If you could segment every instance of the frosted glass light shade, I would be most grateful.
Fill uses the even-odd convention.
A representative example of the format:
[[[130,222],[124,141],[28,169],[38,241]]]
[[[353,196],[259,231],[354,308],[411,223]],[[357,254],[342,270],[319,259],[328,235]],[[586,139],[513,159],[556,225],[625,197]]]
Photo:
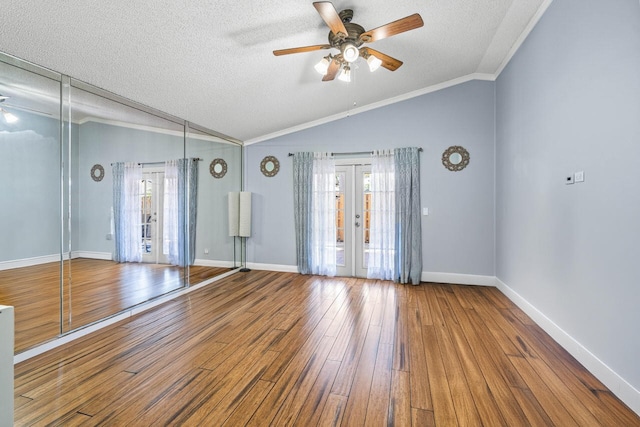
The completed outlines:
[[[372,55],[368,55],[370,56],[367,59],[367,61],[370,71],[373,72],[379,68],[381,66],[382,62],[380,59]]]

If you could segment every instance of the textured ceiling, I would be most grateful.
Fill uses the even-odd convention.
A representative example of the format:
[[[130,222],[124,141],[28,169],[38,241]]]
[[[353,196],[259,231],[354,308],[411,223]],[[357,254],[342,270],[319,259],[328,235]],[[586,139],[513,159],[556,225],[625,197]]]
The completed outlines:
[[[493,79],[552,0],[424,0],[420,1],[340,0],[332,2],[338,11],[349,8],[354,10],[353,21],[368,30],[417,12],[423,17],[424,27],[371,43],[371,47],[405,62],[395,73],[382,68],[371,74],[363,59],[359,59],[351,84],[340,81],[323,82],[312,66],[328,51],[320,51],[275,57],[272,50],[327,43],[328,29],[309,1],[279,0],[264,2],[248,0],[185,1],[149,0],[95,0],[73,1],[7,0],[2,5],[3,19],[0,28],[0,50],[241,140],[252,142],[370,108],[470,78]]]

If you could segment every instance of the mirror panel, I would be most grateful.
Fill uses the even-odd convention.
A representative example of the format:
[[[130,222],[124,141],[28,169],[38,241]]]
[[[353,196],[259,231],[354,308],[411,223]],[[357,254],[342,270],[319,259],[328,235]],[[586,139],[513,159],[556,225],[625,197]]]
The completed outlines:
[[[0,201],[3,207],[0,224],[6,244],[0,247],[0,302],[16,307],[15,353],[21,352],[179,288],[208,281],[235,266],[233,238],[228,237],[227,193],[242,189],[242,148],[240,144],[226,142],[229,138],[22,60],[0,53],[0,123],[0,175],[3,184]],[[115,183],[123,184],[124,171],[139,173],[130,182],[130,227],[127,233],[120,231],[123,193]],[[188,242],[190,217],[165,223],[164,218],[181,215],[170,209],[166,215],[164,199],[186,208],[177,212],[195,213],[193,249]],[[189,170],[179,165],[198,163],[197,178],[201,185],[192,210],[188,195],[194,182],[178,172]],[[131,247],[140,252],[140,260],[120,259],[122,252],[116,244],[123,235],[130,236]],[[209,168],[214,158],[219,160],[215,170]]]
[[[0,61],[0,94],[9,97],[0,103],[0,108],[14,116],[16,120],[9,124],[4,114],[0,114],[0,180],[2,187],[0,194],[0,227],[3,243],[0,247],[0,303],[15,306],[15,350],[19,352],[56,337],[60,332],[61,220],[60,135],[60,79],[46,77]]]
[[[71,248],[68,258],[68,274],[64,276],[63,297],[63,332],[70,331],[97,321],[186,285],[183,267],[171,265],[163,249],[163,208],[165,169],[164,161],[180,159],[184,154],[184,125],[167,120],[129,106],[91,91],[73,81],[70,91],[71,104],[70,173],[68,185],[71,203],[70,225]],[[114,166],[118,161],[133,164],[131,170],[139,175],[129,182],[126,165],[122,183],[118,184],[114,174]],[[105,171],[101,180],[95,179],[96,164]],[[123,194],[120,212],[115,200],[117,191]],[[125,256],[116,256],[118,244]],[[133,214],[119,213],[136,209]]]
[[[228,231],[228,193],[234,191],[240,191],[242,175],[241,146],[221,139],[204,129],[191,127],[187,130],[186,147],[186,154],[188,158],[201,158],[198,174],[197,221],[196,225],[195,260],[193,265],[189,269],[189,281],[190,285],[201,283],[221,274],[226,273],[235,266],[234,257],[234,242]]]

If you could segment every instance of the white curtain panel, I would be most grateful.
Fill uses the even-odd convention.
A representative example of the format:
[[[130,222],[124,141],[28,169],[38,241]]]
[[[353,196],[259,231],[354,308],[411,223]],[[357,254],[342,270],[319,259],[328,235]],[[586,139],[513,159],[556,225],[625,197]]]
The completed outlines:
[[[179,264],[180,256],[179,231],[178,211],[179,207],[178,200],[178,181],[179,179],[178,164],[177,160],[170,160],[165,162],[163,214],[163,254],[167,256],[169,263],[176,265]]]
[[[314,153],[313,168],[312,212],[311,225],[311,274],[335,276],[336,272],[336,216],[335,183],[335,162],[330,153]]]
[[[396,216],[395,207],[395,175],[394,150],[380,150],[373,152],[371,168],[371,198],[369,251],[367,277],[385,280],[394,280],[395,240]]]
[[[124,166],[124,188],[123,209],[124,231],[123,236],[124,256],[123,261],[132,262],[142,262],[142,257],[141,235],[142,229],[141,204],[140,184],[142,179],[142,167],[139,163],[127,162]]]

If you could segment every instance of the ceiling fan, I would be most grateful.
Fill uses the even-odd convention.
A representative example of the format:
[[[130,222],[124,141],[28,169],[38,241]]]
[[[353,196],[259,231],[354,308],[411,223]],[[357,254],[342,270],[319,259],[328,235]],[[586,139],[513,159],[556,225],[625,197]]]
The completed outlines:
[[[338,79],[350,81],[351,64],[361,56],[366,59],[371,72],[381,66],[391,71],[398,69],[403,62],[371,48],[361,46],[365,43],[370,43],[424,26],[420,14],[414,14],[368,31],[358,24],[351,22],[353,15],[353,10],[347,9],[338,13],[332,3],[324,1],[325,2],[314,2],[313,5],[330,29],[328,37],[329,44],[316,45],[277,50],[272,52],[277,56],[334,48],[341,51],[337,54],[330,54],[323,58],[315,67],[318,72],[324,75],[322,81],[329,81],[334,80],[339,71],[343,70]]]

